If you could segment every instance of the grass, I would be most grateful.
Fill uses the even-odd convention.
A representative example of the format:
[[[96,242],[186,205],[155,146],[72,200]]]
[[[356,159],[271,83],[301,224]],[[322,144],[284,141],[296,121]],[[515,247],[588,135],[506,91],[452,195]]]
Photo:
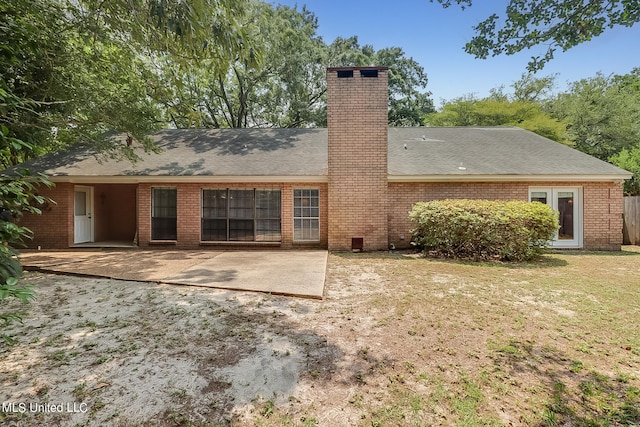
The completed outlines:
[[[424,259],[400,254],[336,255],[331,260],[344,267],[351,265],[372,266],[387,284],[387,291],[361,297],[349,316],[357,318],[359,313],[378,311],[373,321],[381,341],[384,335],[404,333],[407,337],[397,344],[396,354],[404,356],[404,365],[422,376],[406,375],[406,381],[395,381],[378,402],[357,399],[367,416],[362,425],[405,425],[437,423],[470,426],[493,425],[640,425],[639,370],[640,330],[629,326],[640,324],[640,253],[551,253],[534,263],[477,263]],[[407,396],[417,396],[423,411],[407,404]],[[366,357],[373,359],[378,357],[369,346]],[[419,387],[429,377],[427,390]],[[365,384],[376,383],[369,375]],[[382,370],[397,372],[397,367]]]
[[[34,389],[43,390],[42,400],[60,401],[60,395],[90,404],[89,426],[113,418],[115,425],[150,425],[159,420],[166,425],[301,426],[324,425],[375,426],[451,425],[456,426],[640,426],[640,281],[640,251],[616,253],[557,252],[530,263],[474,263],[420,258],[414,254],[392,253],[333,254],[329,256],[326,297],[322,302],[251,294],[235,294],[204,289],[148,286],[143,293],[133,283],[119,289],[91,289],[100,296],[70,310],[77,287],[52,287],[53,302],[44,303],[42,327],[23,329],[34,332],[10,349],[19,360],[21,352],[45,355],[32,365],[49,374],[50,382],[33,382]],[[153,392],[153,400],[169,399],[156,418],[139,420],[121,415],[128,407],[113,407],[114,393],[137,393],[112,375],[125,367],[140,384],[169,374],[155,365],[135,365],[136,361],[154,358],[171,370],[185,361],[197,361],[198,372],[172,377],[175,383]],[[234,366],[261,346],[268,347],[264,367],[278,363],[299,366],[297,385],[282,396],[269,393],[266,375],[253,378],[219,378],[219,368]],[[252,380],[262,392],[246,406],[223,394],[249,385]],[[9,386],[29,374],[29,368],[0,375],[0,384]],[[68,378],[58,383],[52,375],[62,372]],[[13,353],[0,353],[0,361],[7,360]],[[84,376],[73,377],[72,373],[84,369]],[[135,308],[128,315],[122,304]]]

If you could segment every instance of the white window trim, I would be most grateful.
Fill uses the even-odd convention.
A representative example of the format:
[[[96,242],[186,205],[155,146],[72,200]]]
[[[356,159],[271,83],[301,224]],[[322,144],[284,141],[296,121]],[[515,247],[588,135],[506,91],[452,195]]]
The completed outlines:
[[[319,242],[321,239],[321,212],[322,206],[321,193],[319,187],[296,187],[292,189],[292,220],[293,242]],[[318,195],[318,217],[295,217],[295,194],[296,190],[310,190],[317,191]],[[318,239],[296,239],[296,230],[295,225],[296,219],[318,219]]]
[[[529,201],[531,201],[532,193],[537,192],[546,192],[551,199],[549,204],[557,213],[557,194],[560,192],[574,192],[575,196],[574,205],[574,239],[569,241],[563,241],[556,238],[549,243],[551,247],[556,248],[579,249],[583,247],[584,225],[583,210],[583,188],[579,186],[547,186],[543,187],[529,187]]]

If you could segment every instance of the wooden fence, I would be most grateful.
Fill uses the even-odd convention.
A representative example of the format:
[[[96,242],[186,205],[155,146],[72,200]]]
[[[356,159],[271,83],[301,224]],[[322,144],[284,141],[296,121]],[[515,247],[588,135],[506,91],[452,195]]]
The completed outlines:
[[[624,216],[623,239],[624,244],[640,245],[640,196],[629,196],[624,198]]]

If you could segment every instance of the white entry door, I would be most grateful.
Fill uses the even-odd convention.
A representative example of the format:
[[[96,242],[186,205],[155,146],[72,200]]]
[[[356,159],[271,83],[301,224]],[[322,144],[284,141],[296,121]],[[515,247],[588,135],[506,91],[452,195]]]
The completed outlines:
[[[76,187],[74,194],[74,243],[78,243],[93,242],[93,192],[91,187]]]
[[[552,244],[553,247],[566,248],[582,248],[582,206],[581,189],[578,187],[554,187],[550,188],[530,188],[530,201],[536,201],[547,204],[559,214],[559,229]]]

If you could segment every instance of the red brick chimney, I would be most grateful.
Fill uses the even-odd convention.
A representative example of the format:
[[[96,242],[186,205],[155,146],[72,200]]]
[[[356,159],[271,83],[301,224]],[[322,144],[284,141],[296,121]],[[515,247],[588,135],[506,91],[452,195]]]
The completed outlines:
[[[388,180],[387,166],[388,90],[388,67],[327,68],[328,158],[328,249],[333,250],[375,250],[388,249]]]

